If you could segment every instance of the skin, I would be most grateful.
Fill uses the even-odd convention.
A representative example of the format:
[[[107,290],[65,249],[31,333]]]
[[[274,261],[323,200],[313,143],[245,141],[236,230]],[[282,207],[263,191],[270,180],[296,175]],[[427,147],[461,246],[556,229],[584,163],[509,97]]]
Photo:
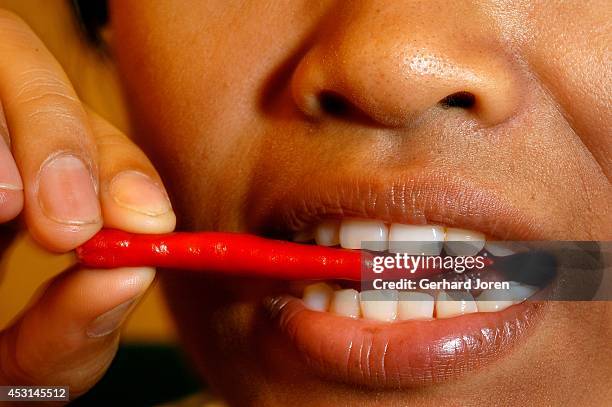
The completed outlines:
[[[247,231],[266,235],[270,223],[284,228],[278,224],[297,216],[290,208],[276,225],[269,211],[298,196],[301,189],[343,195],[342,185],[366,177],[370,185],[397,183],[399,189],[418,196],[407,179],[418,173],[457,174],[464,182],[457,188],[467,193],[474,188],[499,196],[522,216],[513,228],[483,222],[472,227],[503,238],[611,240],[612,212],[611,82],[608,45],[612,35],[607,2],[428,2],[360,1],[360,2],[313,1],[218,3],[179,1],[152,4],[137,1],[110,1],[112,59],[124,88],[137,140],[163,176],[179,220],[179,227],[186,230]],[[268,333],[276,328],[262,311],[261,298],[284,290],[273,282],[211,280],[202,277],[164,277],[164,286],[187,349],[197,367],[220,395],[233,404],[602,405],[610,397],[609,379],[612,354],[606,340],[612,334],[612,306],[608,303],[550,303],[545,317],[523,344],[485,368],[456,380],[419,389],[367,390],[322,379],[308,369],[294,349]],[[59,248],[49,238],[66,232],[39,221],[24,201],[28,227],[49,249],[68,250],[89,236],[108,218],[105,216],[94,226],[72,231]],[[49,147],[39,154],[25,154],[12,133],[17,114],[6,109],[14,155],[27,191]],[[438,102],[457,92],[471,92],[476,104],[467,108],[446,109]],[[307,200],[314,209],[330,208],[324,193],[310,193]],[[345,109],[327,109],[320,92],[337,95]],[[100,170],[127,155],[115,153],[97,160]],[[143,157],[133,164],[156,177],[153,167]],[[5,209],[7,221],[23,208],[14,198],[6,200],[19,209]],[[476,222],[460,210],[448,222]],[[422,208],[418,200],[407,213],[412,217]],[[140,230],[125,220],[112,226]],[[116,170],[100,173],[103,184]],[[173,219],[153,231],[173,227]],[[371,216],[376,207],[356,215]],[[121,146],[136,148],[122,137]],[[3,87],[1,97],[11,96]]]

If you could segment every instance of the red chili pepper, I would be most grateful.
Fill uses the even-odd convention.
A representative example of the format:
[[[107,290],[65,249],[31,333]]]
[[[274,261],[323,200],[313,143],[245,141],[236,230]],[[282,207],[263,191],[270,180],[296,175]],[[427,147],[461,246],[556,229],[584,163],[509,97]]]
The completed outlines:
[[[360,280],[361,271],[361,255],[359,251],[355,251],[294,243],[286,241],[273,240],[247,234],[216,232],[200,232],[192,233],[180,232],[157,235],[133,234],[117,230],[108,229],[101,231],[76,250],[79,262],[86,267],[107,268],[145,266],[217,272],[226,275],[242,275],[279,278],[291,280],[319,278]]]
[[[157,235],[134,234],[117,230],[106,229],[101,231],[76,250],[79,262],[86,267],[107,268],[146,266],[176,269],[207,271],[227,275],[263,277],[291,280],[318,279],[332,279],[361,280],[362,272],[362,251],[333,248],[267,239],[247,234],[216,232],[198,232],[194,233],[180,232]],[[426,274],[433,274],[432,270],[420,270],[413,276],[420,277]]]

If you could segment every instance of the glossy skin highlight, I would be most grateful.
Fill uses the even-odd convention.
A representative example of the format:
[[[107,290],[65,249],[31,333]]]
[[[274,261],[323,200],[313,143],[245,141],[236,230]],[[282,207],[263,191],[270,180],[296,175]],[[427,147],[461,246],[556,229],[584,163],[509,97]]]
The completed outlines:
[[[203,3],[180,1],[163,4],[111,1],[112,47],[139,139],[166,181],[182,229],[282,234],[329,215],[371,217],[418,223],[429,221],[484,230],[506,239],[611,240],[612,162],[609,63],[605,63],[611,34],[608,2],[468,2],[322,1]],[[234,404],[302,404],[333,403],[438,405],[449,402],[465,405],[510,403],[599,405],[610,397],[609,379],[612,356],[607,340],[612,333],[612,309],[609,303],[550,303],[535,328],[510,350],[483,367],[442,383],[421,387],[366,389],[349,380],[349,385],[316,373],[261,307],[263,298],[288,292],[284,283],[245,279],[207,279],[200,276],[165,277],[163,282],[185,343],[199,370],[219,393]],[[473,105],[449,108],[438,102],[460,91],[474,95]]]

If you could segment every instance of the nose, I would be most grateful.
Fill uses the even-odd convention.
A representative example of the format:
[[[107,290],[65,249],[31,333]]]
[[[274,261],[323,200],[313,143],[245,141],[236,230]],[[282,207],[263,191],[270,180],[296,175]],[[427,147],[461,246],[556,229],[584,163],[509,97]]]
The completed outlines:
[[[319,34],[294,71],[291,88],[295,102],[304,113],[315,118],[327,115],[343,115],[352,110],[363,113],[382,125],[393,127],[402,126],[433,109],[458,108],[488,127],[507,120],[517,109],[521,94],[517,71],[507,50],[491,39],[501,37],[492,33],[493,27],[483,23],[483,12],[467,2],[405,1],[380,1],[339,2],[339,10],[333,10],[334,21],[323,22]]]

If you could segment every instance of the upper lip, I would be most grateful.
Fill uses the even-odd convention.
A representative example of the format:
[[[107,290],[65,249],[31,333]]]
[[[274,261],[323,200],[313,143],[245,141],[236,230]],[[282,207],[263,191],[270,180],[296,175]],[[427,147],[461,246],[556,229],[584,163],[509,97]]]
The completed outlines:
[[[344,176],[328,174],[292,183],[260,198],[256,197],[249,205],[248,228],[257,233],[288,238],[295,232],[315,224],[326,218],[341,218],[346,217],[378,219],[390,223],[421,224],[437,224],[479,231],[495,239],[504,240],[546,240],[550,238],[544,222],[521,208],[517,204],[493,189],[486,187],[459,175],[432,171],[405,171],[398,175],[373,174],[369,176]]]

